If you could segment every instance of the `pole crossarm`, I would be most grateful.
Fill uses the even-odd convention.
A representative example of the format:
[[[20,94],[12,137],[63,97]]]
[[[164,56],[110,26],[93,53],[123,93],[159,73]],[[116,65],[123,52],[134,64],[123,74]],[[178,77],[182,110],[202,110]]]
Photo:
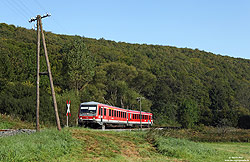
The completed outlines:
[[[35,19],[35,17],[30,18],[29,23],[33,22],[34,21],[38,20],[38,16],[40,16],[42,20],[42,18],[50,17],[52,15],[50,13],[46,13],[48,14],[44,14],[43,16],[38,15]]]

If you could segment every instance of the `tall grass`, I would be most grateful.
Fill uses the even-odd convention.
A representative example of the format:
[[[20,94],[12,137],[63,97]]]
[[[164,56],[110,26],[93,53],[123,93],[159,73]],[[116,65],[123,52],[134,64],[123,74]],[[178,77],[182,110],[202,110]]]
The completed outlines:
[[[34,128],[34,123],[30,123],[25,121],[21,121],[18,117],[10,116],[11,115],[0,114],[0,129],[13,129],[24,128],[28,129],[32,128],[30,129]]]
[[[175,138],[163,136],[159,134],[150,132],[149,137],[152,142],[160,153],[166,156],[175,158],[188,160],[196,162],[205,162],[203,161],[209,162],[220,161],[224,161],[230,157],[235,156],[240,156],[238,155],[237,155],[233,152],[229,152],[217,149],[205,143],[196,142],[185,139]]]
[[[250,142],[250,130],[239,129],[228,127],[202,127],[204,128],[194,129],[172,129],[156,130],[152,130],[151,133],[156,133],[159,135],[167,137],[171,137],[185,139],[198,142]]]
[[[0,139],[0,161],[52,161],[58,158],[59,157],[69,153],[74,142],[69,131],[63,130],[59,132],[57,130],[53,129],[47,129],[40,132],[34,133],[29,135],[25,134],[15,135],[16,136],[2,137]]]

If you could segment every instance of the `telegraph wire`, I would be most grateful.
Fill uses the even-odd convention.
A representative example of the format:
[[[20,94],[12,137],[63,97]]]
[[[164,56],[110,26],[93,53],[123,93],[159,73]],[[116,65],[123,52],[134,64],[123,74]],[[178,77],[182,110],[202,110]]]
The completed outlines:
[[[25,3],[21,0],[17,2],[21,2],[20,3],[30,14],[34,15],[35,14],[32,10],[31,11],[29,7],[27,7]]]
[[[60,24],[62,23],[58,22],[53,16],[51,18],[56,25],[53,24],[53,26],[54,26],[58,29],[62,31],[66,31],[62,33],[69,33],[67,29],[62,25]],[[40,0],[34,0],[34,1],[37,5],[38,6],[43,10],[44,10],[45,13],[49,12],[45,9],[45,7],[38,1]]]
[[[40,0],[35,0],[32,2],[36,2],[37,5],[43,10],[44,10],[45,13],[48,12],[39,1]]]
[[[18,3],[17,3],[14,1],[6,1],[8,2],[14,7],[21,13],[25,15],[25,17],[28,17],[29,13]]]
[[[5,3],[6,7],[8,8],[17,14],[19,14],[16,10],[11,7],[11,5],[10,5],[6,2],[3,0],[4,1],[0,1],[1,2]]]
[[[14,4],[10,1],[6,0],[8,1],[3,0],[3,2],[7,2],[5,4],[10,7],[7,8],[9,8],[15,12],[18,14],[16,15],[22,15],[26,20],[27,18],[26,14],[24,14],[22,10],[21,11],[18,7],[14,6],[16,5]]]

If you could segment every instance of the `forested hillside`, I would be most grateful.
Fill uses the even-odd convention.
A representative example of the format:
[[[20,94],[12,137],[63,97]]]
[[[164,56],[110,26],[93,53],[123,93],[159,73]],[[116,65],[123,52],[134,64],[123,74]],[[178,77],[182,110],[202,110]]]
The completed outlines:
[[[137,97],[142,96],[146,98],[142,102],[143,111],[150,111],[154,113],[155,122],[161,124],[176,125],[180,124],[185,127],[191,127],[197,124],[217,126],[224,125],[246,128],[250,128],[250,60],[217,55],[196,49],[180,48],[166,46],[139,44],[132,44],[101,39],[97,40],[78,36],[57,35],[46,31],[45,36],[51,64],[61,121],[65,124],[66,100],[71,100],[73,117],[69,120],[74,124],[78,111],[79,102],[94,101],[132,109],[138,109]],[[36,97],[36,31],[1,23],[0,28],[0,113],[14,115],[24,120],[35,121]],[[41,76],[41,92],[40,118],[45,123],[55,122],[50,93],[48,76]],[[41,72],[46,70],[44,55],[41,55]]]

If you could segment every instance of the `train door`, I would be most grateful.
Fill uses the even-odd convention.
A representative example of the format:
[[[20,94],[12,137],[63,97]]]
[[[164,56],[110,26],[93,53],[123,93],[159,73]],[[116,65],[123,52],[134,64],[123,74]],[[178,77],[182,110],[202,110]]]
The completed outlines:
[[[108,115],[107,119],[109,122],[111,115],[111,109],[110,108],[106,109],[108,110]]]

